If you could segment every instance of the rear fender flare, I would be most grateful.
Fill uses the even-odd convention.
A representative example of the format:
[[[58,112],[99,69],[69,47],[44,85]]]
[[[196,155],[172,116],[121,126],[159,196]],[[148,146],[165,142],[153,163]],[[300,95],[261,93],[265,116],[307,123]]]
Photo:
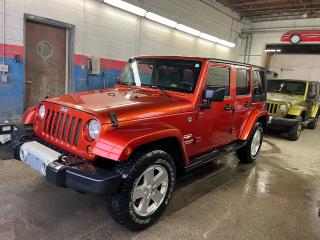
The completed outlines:
[[[120,161],[127,160],[132,152],[139,147],[143,145],[167,138],[176,138],[180,146],[181,155],[182,155],[184,163],[188,163],[188,157],[185,145],[183,143],[183,137],[181,131],[169,125],[153,123],[151,124],[143,124],[130,126],[119,128],[115,128],[107,132],[105,136],[99,138],[93,148],[92,153],[98,156],[112,160],[116,161]]]
[[[266,117],[266,122],[264,123],[265,125],[267,124],[269,119],[268,114],[269,113],[265,110],[254,110],[256,111],[252,111],[247,121],[243,130],[240,134],[239,140],[247,140],[250,138],[252,131],[252,130],[254,126],[258,120],[258,119],[262,117]]]

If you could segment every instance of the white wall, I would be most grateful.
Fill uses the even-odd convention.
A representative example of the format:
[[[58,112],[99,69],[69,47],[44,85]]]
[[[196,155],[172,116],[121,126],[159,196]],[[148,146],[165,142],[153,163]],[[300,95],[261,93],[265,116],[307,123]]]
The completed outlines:
[[[213,57],[229,59],[236,59],[241,47],[230,49],[199,39],[125,12],[95,0],[5,0],[5,44],[23,45],[24,39],[23,31],[24,23],[23,19],[25,13],[48,18],[76,25],[75,44],[75,52],[86,55],[91,55],[120,60],[125,60],[134,55],[154,54],[169,55],[187,55]],[[238,20],[239,16],[215,2],[217,10],[197,0],[150,0],[146,1],[128,0],[144,8],[199,30],[238,44],[238,36],[243,26]],[[0,5],[0,19],[2,19],[2,9]],[[222,11],[235,18],[225,15]],[[0,29],[2,33],[2,23]],[[1,36],[0,42],[3,42]]]

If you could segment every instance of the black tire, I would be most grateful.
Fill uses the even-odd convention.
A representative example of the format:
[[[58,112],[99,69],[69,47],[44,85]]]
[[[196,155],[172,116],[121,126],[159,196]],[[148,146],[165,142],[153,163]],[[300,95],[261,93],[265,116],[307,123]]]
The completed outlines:
[[[302,119],[301,117],[297,117],[298,121],[298,123],[294,126],[289,128],[288,135],[288,139],[293,141],[297,141],[299,138],[301,134],[303,128],[302,123]]]
[[[108,195],[107,204],[107,209],[114,220],[124,227],[134,230],[143,230],[151,225],[159,218],[166,208],[172,196],[174,190],[176,179],[176,172],[174,163],[172,157],[167,153],[161,150],[154,150],[138,154],[134,157],[123,164],[121,164],[116,167],[116,171],[123,176],[123,182],[118,192],[110,195]],[[164,169],[168,175],[168,183],[166,193],[163,193],[165,196],[154,212],[146,216],[138,215],[135,209],[136,204],[133,200],[134,187],[137,183],[143,173],[152,166],[160,166]],[[152,195],[148,197],[152,200]]]
[[[238,149],[237,149],[236,153],[241,163],[253,163],[257,158],[259,154],[261,147],[263,139],[263,128],[261,123],[259,122],[257,122],[254,126],[254,127],[249,140],[247,141],[246,145]],[[253,143],[253,137],[256,135],[254,134],[258,131],[260,131],[261,135],[260,144],[256,153],[254,154],[252,154],[251,147]]]
[[[308,124],[308,128],[311,129],[316,129],[318,123],[319,117],[318,113],[315,118],[314,117],[313,121]]]

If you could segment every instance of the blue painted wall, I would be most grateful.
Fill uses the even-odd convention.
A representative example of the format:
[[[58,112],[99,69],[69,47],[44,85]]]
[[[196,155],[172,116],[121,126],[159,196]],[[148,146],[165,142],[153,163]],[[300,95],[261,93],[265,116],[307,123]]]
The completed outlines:
[[[74,68],[74,91],[77,92],[82,91],[99,89],[108,88],[112,88],[116,82],[116,78],[120,75],[121,71],[119,70],[105,69],[101,69],[101,71],[100,75],[88,75],[88,70],[86,69],[81,69],[81,65],[75,65]]]
[[[24,110],[23,108],[24,104],[24,61],[22,60],[17,64],[14,59],[10,58],[6,58],[5,61],[9,66],[8,81],[7,83],[0,82],[0,123],[6,120],[10,120],[18,123]],[[0,75],[1,78],[1,72]]]

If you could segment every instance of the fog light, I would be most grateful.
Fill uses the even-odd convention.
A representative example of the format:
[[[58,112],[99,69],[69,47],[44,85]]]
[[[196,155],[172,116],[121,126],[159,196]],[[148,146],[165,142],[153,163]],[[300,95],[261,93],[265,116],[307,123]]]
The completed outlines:
[[[26,148],[25,150],[22,146],[20,149],[19,156],[20,154],[20,160],[25,161],[26,161],[28,153],[27,154]]]
[[[92,146],[90,145],[88,145],[86,149],[87,154],[90,155],[92,154]]]

